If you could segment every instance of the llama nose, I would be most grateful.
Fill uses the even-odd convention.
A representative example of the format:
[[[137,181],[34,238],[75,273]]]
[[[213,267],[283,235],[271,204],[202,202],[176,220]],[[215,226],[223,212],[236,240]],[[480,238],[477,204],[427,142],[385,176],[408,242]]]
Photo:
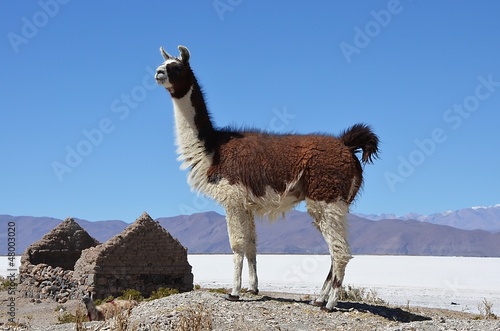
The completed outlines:
[[[164,69],[163,68],[159,68],[156,70],[155,79],[157,80],[161,80],[166,78],[166,73]]]

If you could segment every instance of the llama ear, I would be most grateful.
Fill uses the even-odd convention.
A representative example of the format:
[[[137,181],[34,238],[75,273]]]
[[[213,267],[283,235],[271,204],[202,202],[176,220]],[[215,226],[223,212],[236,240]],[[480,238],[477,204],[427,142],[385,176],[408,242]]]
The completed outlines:
[[[190,54],[188,49],[184,46],[180,45],[179,44],[178,49],[180,52],[180,58],[183,63],[188,63],[190,58]]]
[[[160,47],[160,51],[165,61],[166,61],[172,58],[172,56],[171,56],[165,51],[163,47]]]

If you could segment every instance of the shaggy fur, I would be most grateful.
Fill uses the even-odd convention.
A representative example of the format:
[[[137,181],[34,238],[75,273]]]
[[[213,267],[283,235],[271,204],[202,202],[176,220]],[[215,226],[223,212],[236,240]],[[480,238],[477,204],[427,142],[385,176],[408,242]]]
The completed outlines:
[[[82,301],[85,305],[87,310],[87,314],[89,321],[102,321],[106,320],[115,316],[123,311],[127,311],[137,305],[137,302],[134,300],[114,300],[107,302],[100,304],[102,305],[96,306],[93,301],[92,296],[90,293],[82,297]]]
[[[165,62],[157,68],[155,79],[167,89],[173,99],[177,146],[182,168],[189,168],[188,181],[193,189],[213,198],[225,208],[230,244],[234,254],[234,286],[228,299],[237,300],[241,286],[241,274],[244,256],[248,261],[250,277],[249,292],[258,293],[258,285],[256,267],[256,238],[254,216],[268,216],[271,220],[292,208],[301,201],[306,201],[308,211],[328,244],[331,256],[331,268],[316,303],[322,306],[325,302],[328,310],[332,310],[337,301],[346,266],[351,256],[347,241],[346,216],[350,205],[362,184],[362,166],[355,154],[362,151],[361,159],[362,163],[371,163],[378,153],[378,138],[366,124],[356,124],[336,137],[331,135],[312,135],[274,134],[258,131],[242,131],[214,128],[200,87],[189,63],[190,55],[188,49],[179,45],[180,57],[173,57],[160,48]]]

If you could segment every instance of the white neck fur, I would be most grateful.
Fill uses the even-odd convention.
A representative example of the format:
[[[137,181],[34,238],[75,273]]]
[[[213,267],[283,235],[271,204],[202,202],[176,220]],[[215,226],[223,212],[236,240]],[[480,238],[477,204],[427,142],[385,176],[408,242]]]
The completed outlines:
[[[179,155],[178,160],[182,162],[181,169],[186,169],[192,167],[188,177],[188,181],[193,187],[198,189],[205,180],[204,175],[212,157],[206,154],[204,142],[198,138],[198,130],[194,122],[195,110],[191,102],[191,97],[193,90],[192,86],[186,95],[179,99],[173,98],[174,113],[176,134],[176,143],[178,147],[177,152]]]

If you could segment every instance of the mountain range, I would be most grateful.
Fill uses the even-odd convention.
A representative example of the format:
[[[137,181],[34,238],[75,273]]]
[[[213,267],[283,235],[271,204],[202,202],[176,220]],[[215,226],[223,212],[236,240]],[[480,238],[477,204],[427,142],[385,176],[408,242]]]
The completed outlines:
[[[349,215],[349,238],[353,254],[402,255],[473,256],[500,257],[500,205],[489,207],[476,207],[426,216],[420,215],[408,215],[401,217],[389,214],[379,215],[367,215],[353,214]],[[312,220],[306,212],[291,211],[282,219],[272,222],[265,220],[256,220],[259,253],[290,254],[328,254],[328,249],[321,235],[312,224]],[[189,215],[159,218],[155,219],[186,247],[189,253],[231,253],[224,216],[212,211]],[[27,247],[57,226],[63,220],[47,217],[36,217],[0,215],[0,229],[7,229],[7,224],[12,221],[16,223],[16,254],[21,255]],[[94,222],[74,218],[88,233],[102,243],[122,231],[129,223],[120,220],[98,221]],[[2,230],[0,234],[0,243],[6,243],[7,232]],[[5,255],[7,251],[7,244],[2,244],[0,254]]]
[[[422,215],[413,213],[402,216],[398,216],[393,214],[372,214],[368,215],[364,214],[356,214],[360,217],[376,221],[384,219],[417,220],[423,222],[427,222],[442,225],[446,225],[466,230],[474,230],[478,229],[493,232],[500,232],[500,204],[496,204],[496,205],[488,207],[481,206],[462,209],[455,211],[449,211],[427,215]]]

